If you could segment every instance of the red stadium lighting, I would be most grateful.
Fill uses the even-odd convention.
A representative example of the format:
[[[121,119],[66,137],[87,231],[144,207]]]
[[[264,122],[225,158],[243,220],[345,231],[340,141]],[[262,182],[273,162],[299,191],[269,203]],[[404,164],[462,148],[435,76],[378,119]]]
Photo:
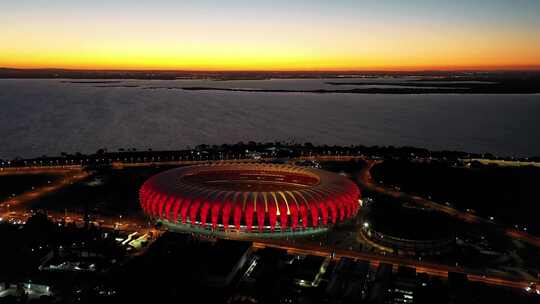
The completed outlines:
[[[299,235],[325,231],[329,226],[353,217],[357,214],[359,207],[358,201],[360,194],[358,187],[349,179],[337,174],[316,169],[286,165],[266,164],[214,164],[179,168],[163,172],[152,177],[144,183],[140,190],[140,203],[145,213],[163,224],[171,230],[176,230],[215,234],[223,234],[231,231],[258,236]]]

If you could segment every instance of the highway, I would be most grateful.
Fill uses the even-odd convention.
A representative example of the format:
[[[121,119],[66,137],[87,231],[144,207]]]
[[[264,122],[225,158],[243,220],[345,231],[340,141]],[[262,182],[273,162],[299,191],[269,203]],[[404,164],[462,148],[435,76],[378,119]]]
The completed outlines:
[[[19,195],[10,198],[2,203],[2,207],[8,209],[12,208],[16,210],[25,209],[27,203],[49,193],[52,193],[62,188],[80,181],[90,176],[90,173],[84,171],[80,168],[69,169],[61,168],[53,168],[49,169],[39,168],[24,168],[26,169],[12,170],[5,170],[0,172],[3,175],[9,175],[14,174],[18,175],[25,174],[42,174],[42,173],[63,175],[62,177],[52,182],[45,185],[25,192]]]
[[[296,244],[292,245],[278,240],[267,240],[263,241],[257,241],[253,243],[253,247],[257,249],[266,248],[275,248],[285,250],[291,254],[308,255],[314,255],[326,257],[333,255],[337,259],[345,257],[353,259],[365,260],[376,266],[380,263],[387,263],[395,265],[406,266],[415,268],[418,273],[425,273],[432,276],[447,278],[449,272],[454,272],[467,274],[469,281],[481,282],[486,284],[514,288],[523,289],[529,285],[530,281],[521,281],[509,276],[508,277],[496,276],[487,276],[471,269],[464,269],[464,268],[413,260],[396,256],[389,256],[355,251],[336,249],[332,249],[319,246],[303,244]]]
[[[64,166],[43,166],[11,167],[0,167],[0,175],[5,175],[26,174],[64,174],[73,171],[82,170],[82,167],[79,165],[69,165]]]

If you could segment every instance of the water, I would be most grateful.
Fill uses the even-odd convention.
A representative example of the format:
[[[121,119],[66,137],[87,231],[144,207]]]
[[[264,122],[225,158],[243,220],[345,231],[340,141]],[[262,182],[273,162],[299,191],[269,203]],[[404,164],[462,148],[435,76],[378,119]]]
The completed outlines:
[[[229,81],[194,80],[158,81],[133,80],[116,83],[67,83],[60,80],[0,80],[0,158],[31,157],[46,155],[58,155],[62,152],[93,152],[105,146],[110,152],[120,148],[155,149],[179,149],[200,144],[216,144],[255,141],[281,141],[310,142],[317,144],[407,145],[439,150],[444,149],[492,153],[502,155],[529,156],[540,155],[540,95],[479,95],[445,94],[405,95],[284,93],[207,91],[188,91],[163,87],[207,86],[215,87],[265,89],[344,89],[356,88],[351,86],[333,86],[326,84],[324,79],[275,80]],[[381,81],[381,79],[358,79],[357,81]],[[396,80],[388,79],[389,86]]]

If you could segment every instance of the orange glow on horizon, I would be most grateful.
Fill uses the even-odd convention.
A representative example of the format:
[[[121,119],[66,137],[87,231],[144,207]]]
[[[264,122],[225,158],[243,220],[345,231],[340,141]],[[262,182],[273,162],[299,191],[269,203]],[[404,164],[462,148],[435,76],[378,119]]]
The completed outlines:
[[[31,14],[26,9],[0,17],[0,67],[124,70],[265,71],[354,71],[377,70],[485,70],[511,69],[524,70],[540,69],[540,42],[535,19],[523,24],[517,21],[511,25],[480,19],[471,18],[457,22],[454,15],[442,15],[447,19],[439,20],[437,10],[421,15],[404,16],[381,7],[377,18],[353,4],[354,14],[347,15],[347,10],[326,14],[323,5],[312,15],[304,10],[314,7],[307,5],[290,16],[284,7],[281,15],[275,15],[273,10],[255,9],[251,11],[242,11],[243,6],[230,8],[230,15],[223,16],[213,5],[201,12],[192,9],[192,4],[169,14],[163,7],[150,5],[148,9],[157,11],[153,16],[144,11],[134,11],[124,15],[119,7],[108,14],[100,10],[87,15],[85,10],[75,5],[75,15],[63,9],[50,11],[49,15],[40,13],[43,8]],[[226,10],[230,6],[219,7]]]
[[[158,60],[136,61],[110,59],[102,61],[89,59],[65,60],[34,61],[18,60],[0,61],[0,67],[22,69],[61,69],[84,70],[136,70],[170,71],[292,71],[329,71],[420,71],[424,70],[461,71],[483,70],[487,71],[498,70],[540,70],[540,64],[519,62],[514,64],[502,61],[489,64],[485,63],[469,63],[439,64],[431,62],[415,62],[398,64],[390,61],[386,64],[377,62],[360,64],[354,61],[344,62],[337,60],[318,61],[314,60],[277,60],[273,61],[269,59],[250,62],[244,62],[240,60],[216,60],[215,62],[200,60],[194,60],[190,62],[177,63],[173,61]]]
[[[279,71],[287,72],[375,72],[379,71],[384,72],[398,72],[435,71],[540,71],[540,65],[457,65],[451,66],[445,65],[398,66],[359,66],[315,67],[305,66],[301,67],[283,66],[257,66],[235,67],[218,66],[214,67],[203,66],[199,67],[165,66],[129,65],[112,65],[108,66],[100,65],[91,65],[75,64],[71,65],[51,64],[30,64],[12,65],[6,64],[0,66],[0,68],[27,69],[55,69],[96,71],[102,70],[107,71],[161,71],[210,72],[281,72]]]
[[[37,51],[23,53],[15,52],[11,53],[3,52],[0,46],[0,67],[29,69],[50,68],[88,70],[156,70],[171,71],[175,70],[194,71],[376,71],[460,70],[540,70],[540,62],[535,55],[521,52],[508,55],[506,51],[502,53],[472,56],[458,52],[446,54],[434,50],[429,56],[422,57],[415,54],[416,50],[410,51],[403,54],[386,52],[381,47],[381,54],[370,53],[357,55],[351,54],[321,54],[283,49],[266,52],[253,51],[231,50],[222,54],[214,54],[210,52],[199,54],[192,52],[175,55],[174,52],[164,53],[153,50],[138,50],[134,52],[132,47],[123,55],[121,49],[88,51],[79,53],[76,49],[71,52],[52,50]],[[220,48],[213,45],[210,49]]]
[[[93,67],[85,66],[81,67],[73,66],[34,66],[12,67],[6,67],[4,68],[23,69],[50,69],[92,71],[158,71],[163,71],[208,72],[299,72],[388,72],[399,72],[440,71],[540,71],[540,64],[533,66],[432,66],[410,67],[360,67],[356,68],[352,67],[342,68],[307,68],[272,67],[262,68],[264,67],[255,68],[176,68],[172,67],[166,68],[155,67],[151,68],[125,67]]]

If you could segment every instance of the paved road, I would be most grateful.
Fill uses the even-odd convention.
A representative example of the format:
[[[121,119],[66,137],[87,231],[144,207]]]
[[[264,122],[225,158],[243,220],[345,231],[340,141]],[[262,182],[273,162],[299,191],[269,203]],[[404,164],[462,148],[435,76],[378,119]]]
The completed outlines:
[[[27,168],[23,170],[18,170],[11,174],[37,174],[41,173],[56,174],[62,175],[62,177],[48,184],[36,188],[10,198],[3,202],[2,203],[1,207],[8,209],[20,210],[21,209],[25,210],[27,206],[26,204],[44,195],[57,191],[62,188],[80,181],[91,175],[87,172],[79,168],[66,170],[57,168],[53,169],[45,169],[41,168],[37,169],[33,168]],[[4,170],[2,174],[8,174]],[[5,214],[9,210],[3,210]]]
[[[65,166],[35,166],[21,167],[4,167],[0,168],[0,175],[28,174],[64,174],[71,171],[76,170],[80,170],[83,168],[79,165],[67,165]]]
[[[356,178],[357,181],[361,187],[368,190],[400,199],[405,199],[424,207],[434,209],[445,213],[460,220],[470,223],[495,225],[495,227],[501,230],[506,235],[517,240],[519,240],[540,248],[540,237],[535,236],[515,229],[500,226],[489,220],[467,212],[463,212],[442,204],[437,203],[419,196],[409,194],[378,185],[373,180],[370,171],[373,166],[381,162],[381,161],[366,160],[368,165],[360,171]]]
[[[515,288],[526,288],[531,281],[521,281],[511,277],[493,276],[486,276],[473,270],[432,263],[413,260],[396,256],[388,256],[347,250],[331,249],[319,246],[312,246],[305,244],[294,244],[294,245],[276,240],[262,240],[253,243],[253,247],[258,248],[263,248],[268,247],[286,250],[290,253],[304,255],[314,255],[326,257],[333,255],[338,259],[344,257],[369,261],[373,264],[386,263],[397,265],[413,267],[420,273],[426,273],[433,276],[444,277],[448,277],[448,272],[454,272],[463,273],[468,275],[469,280],[487,284]]]

